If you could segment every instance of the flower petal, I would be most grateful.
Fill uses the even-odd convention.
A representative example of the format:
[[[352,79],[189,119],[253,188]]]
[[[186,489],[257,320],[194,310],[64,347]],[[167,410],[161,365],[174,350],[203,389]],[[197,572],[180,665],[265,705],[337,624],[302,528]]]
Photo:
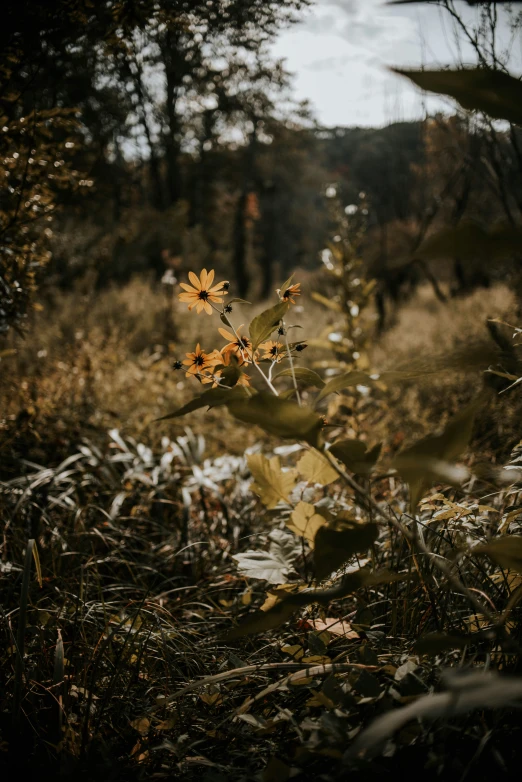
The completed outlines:
[[[188,275],[190,280],[198,292],[199,291],[203,288],[202,287],[199,279],[195,273],[189,270]]]
[[[234,334],[221,327],[217,329],[221,336],[228,340],[230,342],[234,342],[236,338],[235,338]]]
[[[184,290],[189,292],[193,294],[193,295],[197,295],[199,291],[194,288],[193,286],[189,285],[186,283],[181,282],[180,285]]]
[[[203,303],[205,311],[207,314],[212,315],[212,310],[211,306],[208,301],[204,301]]]
[[[210,285],[211,286],[214,279],[215,274],[214,270],[211,270],[206,276],[205,289],[210,289]]]

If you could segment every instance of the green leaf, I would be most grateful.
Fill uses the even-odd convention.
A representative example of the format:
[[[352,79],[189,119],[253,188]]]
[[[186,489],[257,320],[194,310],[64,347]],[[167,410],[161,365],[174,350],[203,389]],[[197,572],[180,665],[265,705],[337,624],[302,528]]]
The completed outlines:
[[[289,519],[286,520],[286,524],[289,529],[296,534],[306,539],[313,549],[316,534],[319,528],[327,524],[325,518],[318,513],[313,505],[302,501],[297,504]]]
[[[450,650],[462,648],[473,643],[474,639],[472,635],[468,636],[464,635],[447,635],[443,633],[431,633],[420,637],[415,643],[415,651],[420,654],[436,655]]]
[[[230,328],[232,328],[232,324],[231,324],[229,319],[226,314],[222,312],[221,314],[220,312],[220,319],[224,325]]]
[[[247,455],[248,466],[255,480],[251,485],[251,490],[258,494],[262,502],[270,509],[274,508],[280,501],[287,502],[289,495],[296,485],[298,475],[296,470],[289,470],[285,472],[281,471],[279,458],[275,455],[270,460],[261,454]]]
[[[254,318],[249,325],[249,331],[254,351],[261,343],[268,339],[288,310],[289,303],[281,302],[266,310]]]
[[[183,416],[198,409],[205,407],[211,408],[217,406],[224,405],[228,405],[243,399],[248,399],[250,394],[245,387],[241,386],[231,389],[217,388],[208,390],[200,396],[192,400],[182,407],[173,413],[154,420],[161,421]]]
[[[502,567],[506,569],[522,573],[522,536],[509,535],[505,535],[495,539],[488,543],[476,546],[472,550],[472,554],[485,554]]]
[[[246,398],[240,401],[234,402],[228,406],[232,415],[243,422],[256,424],[269,433],[286,439],[304,440],[314,446],[318,445],[323,422],[322,418],[307,406],[301,406],[290,400],[282,399],[265,392],[261,392],[250,398]]]
[[[367,385],[371,380],[370,376],[366,373],[361,371],[354,371],[333,378],[324,386],[318,395],[316,401],[319,401],[328,395],[339,391],[345,388],[355,386],[361,384]]]
[[[477,710],[500,708],[508,709],[519,706],[522,695],[522,677],[502,676],[481,670],[475,671],[445,672],[448,691],[433,693],[420,697],[404,706],[392,709],[377,717],[358,734],[345,756],[350,759],[364,757],[368,759],[382,750],[395,733],[411,722],[420,720],[423,724],[435,720],[453,718]]]
[[[226,636],[226,640],[234,640],[244,636],[268,631],[276,628],[285,623],[294,614],[298,607],[284,600],[277,603],[268,611],[258,611],[248,616],[237,626],[230,631]]]
[[[292,594],[281,592],[281,600],[267,611],[260,611],[247,617],[241,624],[231,630],[226,636],[226,640],[231,640],[252,634],[266,631],[276,628],[288,620],[298,608],[317,603],[325,607],[333,600],[341,599],[355,592],[360,588],[411,579],[412,574],[396,574],[386,570],[374,571],[364,568],[344,576],[337,585],[331,588],[322,590],[306,590]]]
[[[215,368],[221,370],[221,385],[229,387],[234,387],[238,381],[242,374],[238,361],[235,355],[231,354],[230,359],[230,365],[220,365]]]
[[[292,387],[280,393],[279,396],[280,399],[290,399],[295,393],[295,388]]]
[[[364,442],[357,440],[342,440],[334,443],[329,450],[338,459],[351,471],[357,474],[366,475],[371,472],[380,455],[382,444],[378,444],[369,450]]]
[[[293,372],[291,368],[285,369],[275,375],[274,380],[280,377],[291,377],[295,374],[296,379],[312,387],[322,388],[326,385],[319,374],[312,370],[304,367],[294,367]]]
[[[503,119],[522,126],[522,83],[519,79],[499,70],[480,68],[470,68],[455,70],[407,70],[392,68],[393,72],[408,78],[423,90],[447,95],[457,100],[464,109],[481,111],[496,119]]]
[[[343,521],[319,528],[314,541],[314,560],[317,580],[321,581],[344,564],[349,559],[357,553],[365,552],[378,537],[378,525],[373,523],[365,524]]]
[[[297,467],[301,475],[310,483],[317,483],[325,486],[330,484],[339,478],[338,474],[324,455],[313,448],[305,454],[297,463]]]
[[[366,670],[362,670],[357,679],[353,683],[353,687],[357,692],[365,697],[374,698],[378,697],[381,692],[381,686],[378,679],[367,671]]]
[[[470,439],[476,413],[483,398],[479,396],[452,419],[440,435],[430,436],[418,442],[398,454],[392,465],[409,484],[411,512],[414,513],[419,501],[431,483],[439,479],[440,471],[446,471],[446,477],[451,477],[452,462],[466,449]]]
[[[287,289],[291,286],[295,273],[294,273],[280,286],[279,290],[280,290],[283,295]]]

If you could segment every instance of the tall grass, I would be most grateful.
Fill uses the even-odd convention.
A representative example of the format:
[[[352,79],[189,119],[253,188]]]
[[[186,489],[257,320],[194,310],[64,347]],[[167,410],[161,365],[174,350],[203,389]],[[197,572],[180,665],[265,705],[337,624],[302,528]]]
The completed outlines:
[[[216,411],[187,422],[152,425],[151,420],[178,406],[192,392],[184,376],[171,370],[172,361],[195,344],[210,342],[210,319],[185,317],[175,308],[176,340],[163,290],[136,279],[123,289],[56,295],[53,306],[37,314],[30,338],[11,341],[16,354],[2,359],[1,390],[6,411],[1,430],[0,514],[2,521],[0,588],[4,608],[0,631],[3,679],[0,728],[12,771],[22,768],[118,779],[166,778],[243,780],[295,768],[303,779],[344,779],[343,753],[353,737],[379,714],[439,687],[443,667],[517,669],[518,655],[490,637],[486,621],[440,578],[427,557],[417,554],[393,527],[372,548],[373,567],[407,573],[411,579],[360,591],[324,609],[312,605],[277,632],[228,645],[223,632],[267,598],[265,584],[239,575],[232,555],[262,545],[277,519],[264,513],[252,495],[243,454],[246,447],[271,449],[280,444],[252,429],[248,434]],[[385,454],[439,424],[472,393],[481,376],[478,367],[454,371],[463,346],[487,356],[490,340],[483,324],[486,316],[506,316],[512,305],[509,291],[501,286],[441,306],[423,288],[398,315],[397,325],[371,348],[371,366],[393,368],[431,363],[438,370],[423,382],[392,387],[354,403],[349,394],[334,402],[357,407],[345,413],[344,423],[370,442],[385,439]],[[466,775],[480,753],[483,778],[513,765],[518,738],[516,723],[508,716],[483,713],[480,718],[407,728],[382,760],[349,768],[366,779],[401,768],[413,757],[423,770],[430,752],[444,773]],[[499,489],[484,477],[464,491],[445,488],[422,504],[420,526],[426,544],[435,555],[455,562],[463,546],[518,527],[519,488]],[[461,581],[504,616],[513,644],[520,644],[519,576],[480,559],[465,558],[458,562]],[[505,397],[479,423],[474,458],[502,461],[518,438],[519,405]],[[473,645],[428,658],[417,655],[413,642],[426,632],[479,633]],[[369,488],[398,515],[407,511],[405,490],[395,475],[381,475]],[[324,312],[307,301],[300,322],[306,333],[336,326]],[[315,630],[314,622],[335,618],[351,624],[356,634],[326,636]],[[294,684],[303,657],[317,660],[325,670]],[[346,508],[354,506],[350,493],[337,487],[320,498]],[[32,543],[40,553],[41,587],[33,586]],[[302,354],[309,363],[325,359],[324,349]],[[296,566],[309,573],[310,559],[304,550]]]

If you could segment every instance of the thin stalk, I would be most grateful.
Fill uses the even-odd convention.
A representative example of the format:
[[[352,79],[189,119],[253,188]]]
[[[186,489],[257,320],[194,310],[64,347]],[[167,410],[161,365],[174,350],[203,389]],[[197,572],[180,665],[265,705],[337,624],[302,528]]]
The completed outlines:
[[[285,343],[288,357],[295,391],[298,404],[301,406],[301,401],[294,369],[293,359],[289,344],[287,332],[286,328],[284,326],[284,321],[282,321],[284,331]]]
[[[468,599],[475,609],[485,617],[491,624],[495,625],[495,618],[493,614],[460,580],[452,571],[443,558],[433,554],[420,537],[391,515],[387,514],[342,467],[340,467],[335,459],[328,451],[323,451],[334,469],[353,490],[364,503],[367,509],[373,509],[375,514],[386,522],[392,525],[423,554],[429,558],[433,563],[445,576],[454,588]]]
[[[277,389],[273,385],[270,380],[265,374],[257,363],[255,359],[255,355],[253,349],[244,348],[249,356],[253,365],[257,369],[272,392],[275,396],[279,396]],[[229,319],[224,312],[222,312],[211,304],[211,305],[220,315],[224,315],[226,319],[227,324],[232,330],[237,339],[241,342],[241,337]]]
[[[30,584],[31,567],[33,556],[33,550],[35,543],[35,539],[30,539],[27,545],[25,556],[20,602],[18,629],[16,643],[16,651],[15,674],[13,708],[13,720],[18,723],[20,716],[22,687],[23,681],[25,646],[25,637],[29,588]]]

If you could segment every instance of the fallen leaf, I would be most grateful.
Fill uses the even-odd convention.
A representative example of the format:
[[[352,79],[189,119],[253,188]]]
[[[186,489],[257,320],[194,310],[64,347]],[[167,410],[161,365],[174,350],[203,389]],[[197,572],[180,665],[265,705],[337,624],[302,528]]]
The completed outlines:
[[[319,619],[312,620],[308,620],[308,623],[318,632],[326,631],[332,635],[342,636],[348,639],[354,639],[360,637],[358,633],[354,630],[348,622],[334,618],[326,618],[324,621]]]

